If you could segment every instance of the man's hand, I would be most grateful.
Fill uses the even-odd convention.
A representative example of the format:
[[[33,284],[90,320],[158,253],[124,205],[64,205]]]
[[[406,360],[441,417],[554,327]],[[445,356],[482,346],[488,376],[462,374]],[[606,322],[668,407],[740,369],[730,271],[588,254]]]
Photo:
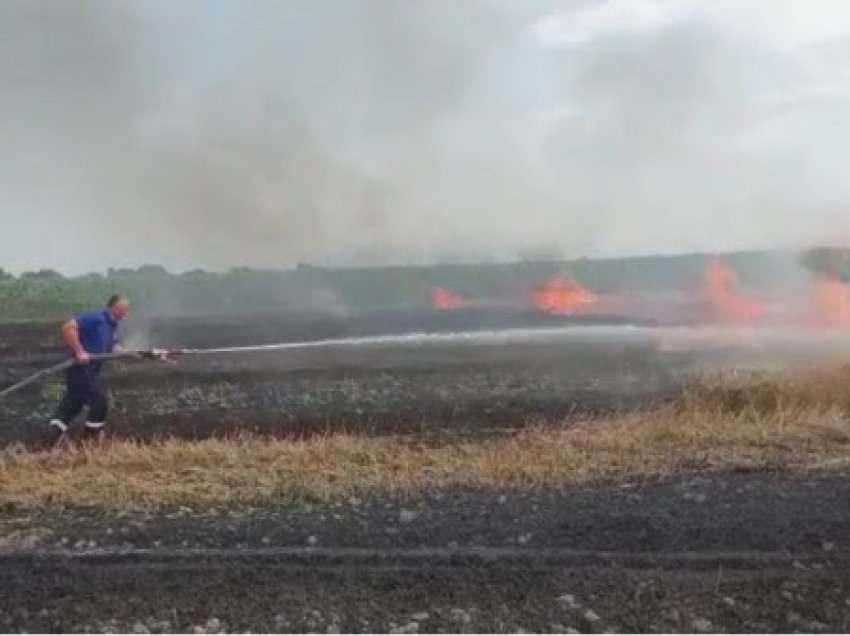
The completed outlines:
[[[91,361],[91,357],[89,353],[81,349],[75,353],[75,358],[79,364],[84,365],[88,365]]]

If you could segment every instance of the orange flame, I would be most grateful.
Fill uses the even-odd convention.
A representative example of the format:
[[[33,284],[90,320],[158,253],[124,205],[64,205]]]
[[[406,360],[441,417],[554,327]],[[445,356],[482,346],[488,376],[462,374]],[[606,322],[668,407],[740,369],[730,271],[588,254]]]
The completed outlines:
[[[431,291],[432,304],[434,308],[444,310],[451,310],[458,309],[464,306],[465,300],[461,295],[442,287],[434,287]]]
[[[547,313],[560,314],[569,314],[575,312],[579,307],[596,303],[598,299],[596,295],[573,281],[560,278],[554,278],[535,288],[532,292],[532,301],[537,308]]]
[[[704,289],[711,306],[722,320],[737,322],[752,322],[762,317],[766,309],[764,303],[756,299],[742,295],[737,291],[738,281],[737,274],[719,258],[714,258],[709,264],[705,272],[704,283]]]
[[[815,314],[813,321],[814,325],[825,327],[839,327],[850,326],[850,290],[837,276],[829,275],[820,277],[815,284]]]

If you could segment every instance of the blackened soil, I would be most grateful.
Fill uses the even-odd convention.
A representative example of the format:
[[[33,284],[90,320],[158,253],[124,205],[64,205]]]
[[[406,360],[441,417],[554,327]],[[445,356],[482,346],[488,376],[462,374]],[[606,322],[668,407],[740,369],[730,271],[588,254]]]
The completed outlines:
[[[142,316],[130,318],[121,328],[126,340],[132,342],[140,341],[147,346],[172,347],[224,347],[391,334],[461,332],[518,328],[544,328],[589,325],[650,325],[646,321],[620,316],[593,315],[585,316],[552,315],[528,310],[505,307],[485,307],[445,311],[420,308],[405,308],[342,313],[295,311],[290,312],[225,316],[162,317]],[[53,354],[59,350],[59,322],[0,323],[0,355],[7,357],[21,357]]]
[[[98,547],[221,549],[278,546],[307,546],[308,537],[316,537],[318,547],[373,548],[553,548],[575,550],[643,552],[727,551],[816,551],[829,542],[850,547],[850,479],[844,475],[805,477],[766,473],[693,476],[660,483],[623,483],[618,485],[524,491],[439,491],[411,499],[355,499],[333,503],[305,502],[236,511],[178,509],[155,513],[109,513],[90,510],[49,511],[44,513],[6,511],[3,518],[8,532],[34,526],[48,532],[50,539],[38,545],[57,549],[93,540]]]
[[[843,476],[737,475],[694,476],[656,484],[627,484],[555,491],[517,492],[443,492],[411,500],[377,499],[326,504],[295,504],[256,510],[178,510],[118,515],[79,510],[32,513],[10,510],[3,514],[3,578],[0,584],[0,625],[11,631],[190,631],[195,628],[241,631],[384,631],[403,627],[425,631],[671,631],[844,632],[850,623],[850,478]]]
[[[431,492],[412,499],[366,498],[329,503],[297,502],[255,509],[201,510],[184,509],[123,513],[76,509],[20,510],[9,504],[0,512],[0,631],[170,632],[175,631],[376,632],[641,631],[846,632],[850,623],[850,478],[844,475],[719,474],[684,477],[662,483],[627,483],[560,490]],[[692,364],[687,354],[662,353],[649,343],[526,342],[459,346],[336,348],[242,357],[183,359],[174,367],[116,363],[109,371],[114,407],[110,423],[114,435],[148,438],[164,434],[197,437],[253,428],[265,433],[298,435],[320,429],[392,434],[489,436],[524,425],[538,417],[557,418],[584,411],[630,408],[669,397]],[[35,439],[62,387],[55,377],[0,403],[0,443]],[[4,386],[57,355],[41,327],[0,328],[0,378]],[[257,343],[246,325],[205,327],[192,323],[182,331],[160,332],[182,345],[206,346],[243,343],[216,339],[231,332]],[[268,342],[280,341],[280,329],[258,332]]]
[[[16,581],[4,591],[4,627],[7,631],[68,632],[233,632],[382,633],[386,632],[467,633],[623,632],[844,633],[850,624],[850,581],[845,562],[834,561],[818,570],[767,569],[758,565],[737,571],[646,568],[639,569],[617,566],[573,566],[568,563],[522,565],[434,566],[424,563],[402,567],[292,565],[288,563],[235,562],[171,566],[159,563],[120,563],[112,566],[37,560],[4,565],[4,573]],[[558,599],[574,597],[572,604]]]
[[[108,424],[112,435],[146,440],[166,435],[190,438],[249,431],[280,436],[299,436],[320,431],[354,431],[368,434],[421,433],[473,436],[522,427],[541,418],[556,420],[574,414],[629,408],[668,398],[677,388],[690,361],[687,354],[659,353],[648,339],[639,340],[614,330],[612,339],[578,336],[561,340],[408,342],[361,346],[334,346],[283,351],[209,356],[185,356],[172,365],[147,362],[112,362],[107,372],[113,407]],[[36,444],[63,389],[61,376],[52,376],[0,401],[0,442]],[[23,357],[0,357],[0,376],[5,386],[55,359],[48,355]],[[215,344],[220,327],[216,326],[203,345]]]

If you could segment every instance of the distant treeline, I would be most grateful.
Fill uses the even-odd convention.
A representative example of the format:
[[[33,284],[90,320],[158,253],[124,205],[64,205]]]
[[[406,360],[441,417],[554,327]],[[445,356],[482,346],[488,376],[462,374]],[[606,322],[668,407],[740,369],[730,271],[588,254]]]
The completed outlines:
[[[445,287],[470,299],[522,299],[534,285],[557,275],[569,277],[601,294],[628,290],[653,291],[686,289],[698,285],[709,256],[702,254],[565,261],[531,261],[502,264],[441,265],[335,269],[301,265],[289,270],[264,270],[241,268],[222,273],[197,270],[175,274],[153,264],[134,269],[109,269],[106,273],[67,277],[49,269],[14,276],[0,269],[0,320],[53,320],[84,309],[100,306],[113,291],[125,292],[139,311],[162,314],[219,313],[314,309],[318,308],[362,310],[409,306],[429,306],[433,286]],[[773,284],[783,277],[783,272],[814,270],[846,275],[850,259],[846,250],[820,249],[801,254],[788,252],[742,252],[724,255],[726,262],[736,270],[743,285]]]

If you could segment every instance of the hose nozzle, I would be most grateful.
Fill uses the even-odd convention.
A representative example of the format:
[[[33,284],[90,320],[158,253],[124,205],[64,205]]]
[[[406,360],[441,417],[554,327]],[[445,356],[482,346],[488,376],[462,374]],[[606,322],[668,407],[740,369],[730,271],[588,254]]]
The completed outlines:
[[[178,349],[176,350],[154,348],[149,350],[142,350],[137,352],[143,359],[156,360],[164,362],[173,362],[172,358],[182,353],[183,351]]]

